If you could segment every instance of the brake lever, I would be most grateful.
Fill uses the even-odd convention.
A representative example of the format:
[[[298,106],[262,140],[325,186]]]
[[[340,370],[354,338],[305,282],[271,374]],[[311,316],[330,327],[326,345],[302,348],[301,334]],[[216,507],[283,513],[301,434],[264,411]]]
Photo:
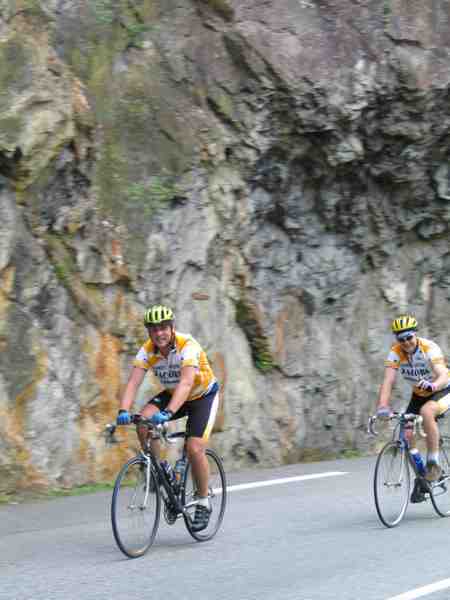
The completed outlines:
[[[373,416],[369,417],[367,429],[367,432],[369,435],[376,436],[378,435],[378,431],[375,430],[374,425],[377,418],[374,414]]]
[[[163,439],[165,443],[169,445],[177,443],[177,440],[170,437],[170,433],[168,425],[168,423],[167,422],[156,426],[155,428]]]
[[[103,434],[105,441],[106,445],[111,445],[120,443],[119,442],[119,440],[115,437],[116,425],[114,424],[107,424],[103,432]]]

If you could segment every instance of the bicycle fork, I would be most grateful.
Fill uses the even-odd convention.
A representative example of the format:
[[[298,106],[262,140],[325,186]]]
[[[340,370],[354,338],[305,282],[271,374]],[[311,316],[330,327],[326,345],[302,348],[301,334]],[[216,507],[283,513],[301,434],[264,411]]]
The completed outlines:
[[[384,487],[392,488],[401,487],[403,483],[403,475],[405,467],[407,468],[408,463],[412,464],[411,463],[408,453],[407,447],[406,443],[399,442],[397,449],[397,451],[401,453],[401,460],[399,472],[395,477],[395,479],[391,476],[393,475],[392,464],[390,469],[389,477],[387,479],[384,483]],[[392,463],[396,460],[392,458]]]
[[[150,476],[151,462],[149,458],[142,452],[142,457],[145,461],[145,491],[143,500],[139,503],[136,502],[139,493],[140,481],[135,486],[133,495],[128,505],[128,510],[133,510],[138,509],[142,511],[146,509],[150,491]]]

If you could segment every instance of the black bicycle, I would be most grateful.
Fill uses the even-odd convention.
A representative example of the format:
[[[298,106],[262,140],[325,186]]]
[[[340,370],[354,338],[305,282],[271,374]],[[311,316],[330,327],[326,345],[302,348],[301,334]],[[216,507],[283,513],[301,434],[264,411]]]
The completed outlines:
[[[437,514],[442,517],[450,517],[450,437],[440,432],[440,464],[443,472],[437,481],[429,482],[418,472],[418,468],[409,451],[409,444],[404,430],[411,427],[413,435],[419,433],[425,437],[422,427],[422,417],[418,415],[405,413],[393,413],[389,419],[394,425],[392,438],[380,451],[377,458],[374,475],[374,496],[377,513],[382,523],[387,527],[392,528],[399,524],[405,515],[409,503],[411,492],[411,472],[415,475],[416,487],[423,496],[424,501],[430,499]],[[374,427],[377,417],[373,416],[369,418],[368,432],[374,435],[378,434]],[[444,414],[437,418],[438,424]]]
[[[147,427],[146,447],[123,466],[117,477],[112,495],[111,514],[113,532],[117,545],[126,556],[134,558],[144,555],[153,544],[158,529],[162,506],[166,522],[170,525],[174,524],[178,518],[183,518],[187,529],[193,538],[198,541],[206,541],[215,536],[223,520],[227,499],[225,471],[221,460],[215,451],[209,448],[205,451],[209,468],[209,490],[208,495],[212,509],[208,527],[201,531],[193,531],[193,525],[195,508],[198,503],[196,485],[192,475],[192,469],[186,455],[186,443],[183,444],[183,457],[186,467],[178,479],[167,468],[168,462],[157,459],[151,449],[151,439],[158,439],[168,444],[175,442],[177,438],[186,438],[186,432],[169,433],[166,425],[153,425],[149,420],[136,413],[131,418],[133,425]],[[117,441],[114,437],[117,426],[113,424],[106,427],[107,439],[112,443]]]

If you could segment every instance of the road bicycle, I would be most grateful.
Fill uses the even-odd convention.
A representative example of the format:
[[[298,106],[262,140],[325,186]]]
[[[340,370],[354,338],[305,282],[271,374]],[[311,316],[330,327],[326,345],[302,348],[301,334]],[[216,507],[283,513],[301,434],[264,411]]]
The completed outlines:
[[[169,433],[166,425],[153,425],[150,420],[136,414],[131,416],[131,421],[134,425],[147,427],[146,443],[145,448],[122,467],[115,481],[111,505],[111,516],[114,538],[120,550],[128,557],[135,558],[144,555],[154,543],[160,520],[161,506],[166,522],[172,526],[179,518],[183,518],[187,530],[194,539],[200,542],[208,540],[215,536],[223,521],[227,500],[225,471],[221,459],[213,449],[205,449],[209,468],[209,490],[208,495],[212,509],[208,527],[201,531],[194,531],[193,526],[195,508],[198,503],[196,485],[192,475],[192,469],[186,454],[186,431]],[[179,479],[175,477],[173,469],[169,463],[156,457],[151,448],[151,440],[159,440],[166,444],[175,443],[177,439],[184,438],[183,456],[186,466]],[[105,432],[110,443],[118,443],[114,436],[117,426],[113,424],[106,426]]]
[[[399,524],[405,515],[410,500],[411,490],[411,473],[415,476],[416,484],[423,494],[424,500],[430,500],[437,514],[442,517],[450,517],[450,436],[444,435],[440,428],[440,463],[442,470],[442,475],[437,481],[429,482],[419,473],[417,465],[409,451],[410,447],[406,435],[406,429],[412,429],[412,434],[425,436],[422,425],[422,417],[418,415],[399,412],[395,412],[389,417],[389,421],[394,423],[394,427],[391,440],[386,443],[379,453],[377,458],[374,475],[374,497],[377,514],[383,524],[387,527],[392,528]],[[369,417],[368,432],[374,435],[379,435],[375,428],[376,416]],[[436,418],[439,424],[444,414]]]

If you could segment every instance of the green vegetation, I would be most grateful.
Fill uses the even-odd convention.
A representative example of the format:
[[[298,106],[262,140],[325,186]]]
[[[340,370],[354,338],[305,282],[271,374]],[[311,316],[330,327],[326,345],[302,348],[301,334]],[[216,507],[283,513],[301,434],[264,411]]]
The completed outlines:
[[[35,17],[39,17],[42,21],[48,22],[49,18],[41,6],[42,2],[39,0],[23,0],[24,12]]]
[[[119,25],[122,30],[126,35],[126,45],[138,48],[142,45],[140,39],[141,35],[151,29],[153,26],[145,22],[145,15],[140,12],[135,6],[128,2],[112,0],[90,0],[89,7],[95,22],[101,28],[105,30],[111,30],[115,25]]]
[[[24,125],[24,120],[21,114],[12,115],[0,117],[0,145],[4,145],[7,147],[14,144],[19,132],[23,129]]]
[[[236,125],[236,123],[233,115],[234,111],[233,101],[229,95],[224,93],[217,93],[219,94],[210,93],[208,97],[209,101],[213,108],[218,114],[220,116],[231,124]]]
[[[5,41],[0,42],[0,111],[8,109],[10,105],[9,98],[11,94],[20,93],[28,87],[29,83],[30,72],[33,62],[31,48],[27,47],[18,37],[13,37]]]
[[[392,16],[392,13],[391,0],[384,0],[383,5],[383,14],[384,28],[387,28],[390,24]]]
[[[106,129],[105,136],[100,154],[96,166],[97,170],[96,177],[96,185],[98,198],[100,207],[107,213],[117,217],[120,216],[121,204],[121,199],[125,197],[126,193],[128,176],[128,166],[126,161],[125,154],[120,145],[113,129]]]
[[[72,276],[77,270],[74,258],[71,253],[67,248],[62,239],[61,236],[53,234],[52,235],[48,234],[46,238],[49,248],[54,268],[54,272],[61,283],[67,287],[69,284]]]
[[[248,303],[241,299],[236,305],[236,321],[245,333],[249,343],[255,367],[262,372],[268,372],[275,368],[276,364],[271,352],[269,342],[266,337],[258,320],[256,310],[253,304]]]
[[[225,19],[229,21],[232,21],[234,17],[234,10],[227,0],[203,0],[204,3],[208,5]]]
[[[77,496],[111,490],[114,484],[109,482],[101,482],[103,483],[84,484],[86,485],[75,486],[72,488],[51,488],[47,490],[26,490],[8,493],[0,493],[0,505],[11,504],[17,504],[30,501],[43,500],[50,500],[54,498],[72,496]]]
[[[126,26],[127,31],[129,36],[129,40],[128,45],[137,48],[142,48],[142,43],[141,36],[151,28],[143,24],[139,23],[134,24],[130,24]]]
[[[165,178],[156,176],[151,178],[149,184],[137,183],[131,184],[128,190],[128,199],[133,203],[138,205],[143,211],[146,216],[150,217],[156,209],[162,208],[169,203],[172,199],[176,197],[178,193],[178,189],[176,185],[170,178]]]
[[[115,14],[115,7],[117,3],[113,0],[90,0],[89,3],[90,8],[95,18],[100,24],[105,25],[110,25],[114,22]]]
[[[362,457],[363,455],[362,451],[352,448],[346,448],[342,450],[341,450],[338,457],[343,459],[348,458],[346,459],[357,458]]]
[[[48,498],[68,496],[76,496],[111,490],[115,484],[108,482],[103,482],[101,483],[97,483],[87,484],[70,488],[53,488],[49,490],[46,495]]]
[[[293,462],[317,462],[340,459],[349,459],[360,458],[365,455],[362,451],[352,448],[345,448],[341,450],[336,450],[316,448],[302,448]],[[293,461],[289,461],[290,464]]]
[[[264,372],[271,371],[276,365],[272,356],[270,352],[267,348],[267,343],[265,339],[255,339],[255,351],[253,355],[255,363],[256,368]]]
[[[166,179],[158,177],[153,177],[148,187],[148,192],[152,199],[160,203],[166,203],[174,198],[178,193],[178,189],[175,183],[169,179]]]

